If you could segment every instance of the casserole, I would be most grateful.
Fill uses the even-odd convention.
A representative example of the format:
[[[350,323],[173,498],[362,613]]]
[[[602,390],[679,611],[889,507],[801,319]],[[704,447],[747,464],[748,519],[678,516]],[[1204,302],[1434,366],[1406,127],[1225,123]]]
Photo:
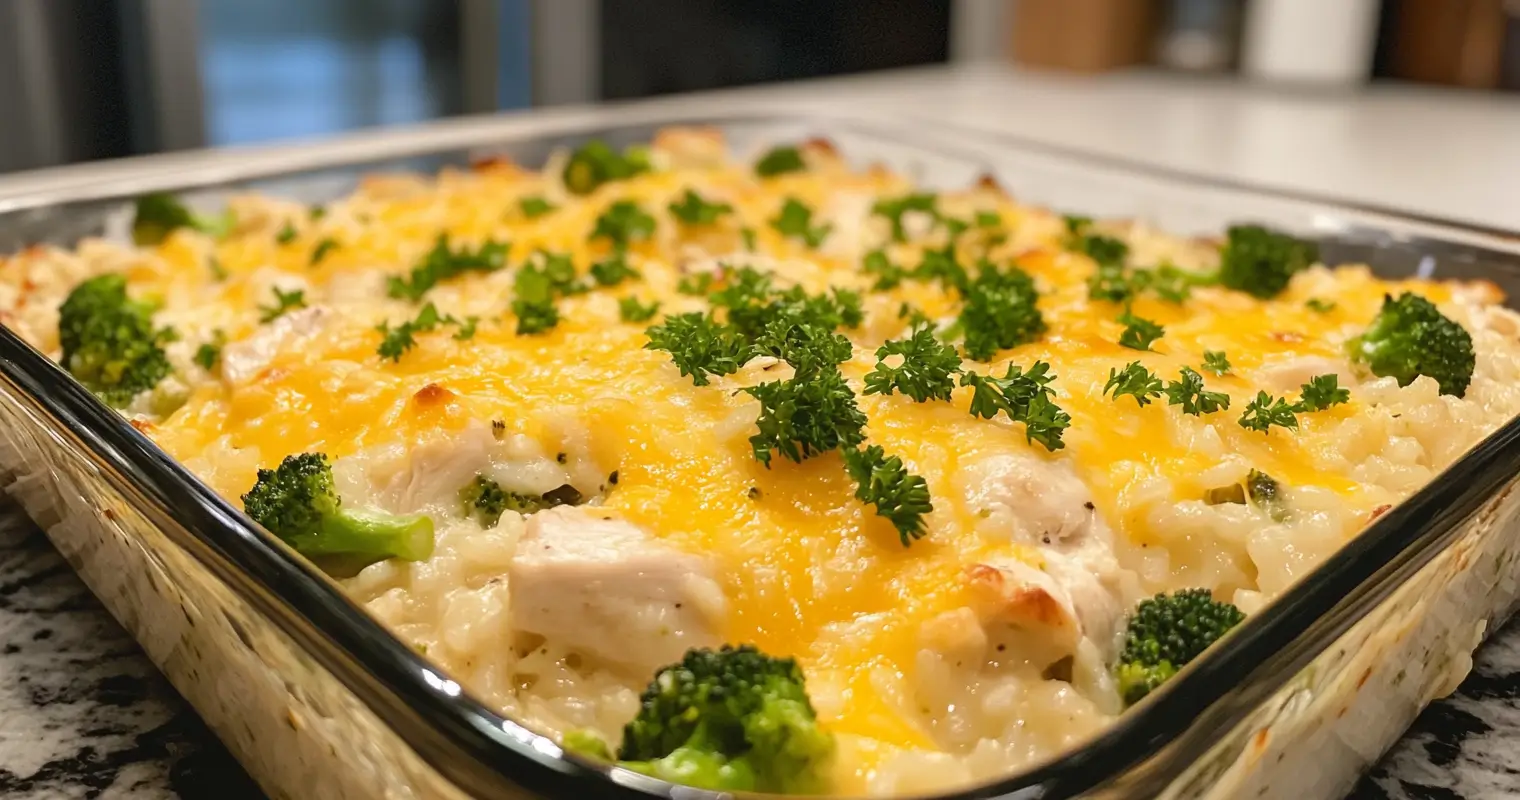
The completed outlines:
[[[100,594],[137,591],[136,603],[196,583],[176,577],[174,586],[159,586],[147,571],[148,589],[123,578],[139,578],[137,569],[125,571],[85,559],[103,548],[62,544],[81,535],[64,533],[93,523],[99,542],[110,542],[108,529],[125,521],[165,527],[156,533],[135,530],[123,543],[142,548],[176,529],[164,509],[140,508],[129,498],[145,490],[196,526],[231,524],[202,540],[191,535],[185,550],[148,548],[141,553],[162,571],[178,576],[195,572],[189,554],[195,553],[226,582],[247,592],[238,600],[206,576],[204,596],[159,599],[160,614],[138,621],[126,610],[116,609],[154,657],[266,784],[296,793],[320,785],[324,796],[349,791],[360,797],[411,789],[422,796],[445,792],[436,768],[469,792],[486,788],[494,766],[534,791],[616,792],[618,786],[662,788],[629,772],[612,773],[613,783],[573,788],[558,781],[585,780],[586,765],[557,759],[558,747],[484,711],[460,693],[460,688],[382,634],[336,595],[318,574],[264,544],[219,500],[196,484],[155,485],[154,469],[183,481],[185,474],[115,420],[103,417],[88,396],[67,384],[47,398],[48,415],[91,417],[104,428],[79,431],[90,444],[118,457],[131,454],[137,461],[109,464],[97,471],[76,467],[79,475],[115,480],[122,505],[108,504],[96,515],[86,506],[46,527]],[[1332,736],[1347,723],[1326,723],[1345,704],[1346,714],[1386,683],[1420,702],[1460,668],[1460,662],[1414,658],[1402,676],[1353,675],[1366,664],[1386,663],[1390,650],[1431,647],[1436,655],[1465,654],[1476,641],[1475,592],[1494,607],[1481,615],[1497,614],[1511,602],[1512,588],[1501,580],[1512,548],[1500,524],[1512,510],[1490,491],[1509,479],[1507,459],[1508,426],[1453,466],[1448,474],[1466,476],[1456,486],[1440,480],[1389,514],[1262,614],[1251,620],[1221,649],[1182,674],[1148,706],[1142,707],[1084,749],[977,793],[1018,790],[1022,785],[1057,794],[1088,789],[1151,796],[1165,786],[1175,793],[1206,789],[1230,794],[1241,789],[1237,782],[1261,781],[1276,794],[1292,775],[1271,770],[1276,749],[1316,741],[1313,735]],[[920,149],[870,132],[869,127],[838,122],[762,123],[733,120],[723,126],[734,143],[800,139],[804,133],[823,133],[854,158],[902,159],[909,152],[925,184],[949,186],[968,184],[986,168],[1021,196],[1045,183],[1024,173],[1048,158],[984,145],[970,159],[959,155],[954,144]],[[1199,211],[1230,215],[1224,220],[1200,214],[1172,226],[1188,230],[1217,229],[1227,218],[1249,216],[1307,232],[1313,225],[1377,218],[1346,210],[1339,219],[1305,216],[1306,207],[1287,199],[1251,197],[1228,209],[1217,201],[1231,192],[1215,187],[1187,187],[1203,199]],[[1450,502],[1459,514],[1484,501],[1491,514],[1473,518],[1461,532],[1469,549],[1449,549],[1423,575],[1426,583],[1406,583],[1396,596],[1427,603],[1451,602],[1469,606],[1457,616],[1469,624],[1453,625],[1438,610],[1384,603],[1359,623],[1356,616],[1395,587],[1391,581],[1436,554],[1433,543],[1457,532],[1451,510],[1429,521],[1432,527],[1412,532],[1407,526],[1422,513]],[[205,671],[183,659],[232,658],[231,653],[185,655],[213,647],[219,631],[229,651],[254,653],[266,677],[272,669],[285,677],[266,697],[192,685]],[[14,386],[39,391],[39,374],[59,378],[19,343],[10,342],[6,362]],[[1355,231],[1339,231],[1330,243],[1360,250],[1375,267],[1394,270],[1410,250],[1387,246],[1373,248]],[[29,475],[18,479],[16,489],[35,514],[44,515],[43,495],[49,492],[74,493],[77,507],[87,493],[75,486],[41,485]],[[1445,264],[1472,265],[1480,258],[1502,260],[1502,256],[1470,249],[1454,251],[1433,248],[1415,252],[1445,272]],[[167,611],[177,605],[192,629],[199,623],[185,608],[200,608],[202,616],[227,607],[246,611],[222,615],[228,623],[207,633],[185,631]],[[496,762],[462,762],[458,752],[439,747],[444,738],[456,746],[518,745],[516,759],[503,752]],[[366,676],[356,676],[335,648],[377,641],[386,655],[369,654]],[[346,629],[327,629],[331,643],[302,642],[307,654],[282,637],[311,637],[291,612]],[[49,439],[19,434],[29,428],[10,426],[21,463],[37,463]],[[537,140],[526,146],[506,148],[519,163],[534,163],[554,141]],[[405,726],[406,715],[440,704],[445,706],[424,730]],[[1158,739],[1175,730],[1183,734],[1138,767],[1125,771],[1121,767],[1140,760]],[[250,578],[277,579],[279,600],[249,588]],[[373,722],[372,712],[400,729],[414,753],[409,757],[394,733]],[[1340,635],[1355,622],[1340,644],[1358,644],[1356,654],[1326,647],[1325,637]],[[649,137],[649,128],[612,131],[614,141]],[[16,402],[17,421],[42,412],[38,403]],[[1133,174],[1111,182],[1136,181],[1155,194],[1163,184]],[[1241,677],[1239,665],[1257,663],[1276,672]],[[324,668],[348,677],[343,688],[322,679]],[[290,625],[281,629],[257,622],[260,611]],[[283,729],[268,723],[280,705],[287,706]],[[1469,243],[1489,241],[1480,232],[1452,232]],[[344,766],[315,763],[326,749]],[[1167,207],[1160,216],[1182,217],[1188,206]],[[1471,569],[1479,552],[1494,571]],[[239,672],[261,673],[245,654]],[[1344,610],[1329,615],[1326,599],[1337,600]],[[1336,760],[1341,779],[1356,765]],[[1113,184],[1103,191],[1103,202],[1116,202]],[[110,195],[111,187],[94,186],[88,193]],[[1093,760],[1121,770],[1092,770]],[[1093,205],[1052,198],[1053,202],[1080,207]],[[327,748],[299,744],[323,738]],[[74,473],[54,467],[54,479]],[[1365,735],[1370,727],[1359,723],[1350,727]],[[544,769],[530,769],[523,758],[539,763]],[[1198,711],[1204,712],[1191,727],[1185,724]],[[1421,229],[1419,223],[1404,223],[1406,231]],[[259,732],[240,728],[264,722]],[[162,186],[137,185],[129,193]],[[1275,658],[1263,661],[1258,656],[1275,651]],[[1050,182],[1070,190],[1071,181]],[[1489,459],[1476,471],[1472,461]],[[1057,159],[1060,169],[1076,168]],[[1311,670],[1298,669],[1316,658]],[[131,485],[121,480],[130,469]],[[1232,735],[1215,738],[1226,727]]]

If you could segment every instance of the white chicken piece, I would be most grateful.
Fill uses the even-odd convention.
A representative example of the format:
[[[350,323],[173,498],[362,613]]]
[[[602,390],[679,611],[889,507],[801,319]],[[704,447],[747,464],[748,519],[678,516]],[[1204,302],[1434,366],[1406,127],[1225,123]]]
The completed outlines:
[[[254,377],[268,365],[277,353],[294,347],[319,332],[333,316],[333,311],[323,306],[312,306],[284,314],[245,339],[225,345],[221,355],[221,377],[227,385],[241,384]]]
[[[1356,375],[1349,362],[1320,356],[1300,356],[1262,366],[1257,372],[1256,377],[1263,385],[1279,394],[1289,394],[1297,392],[1314,377],[1327,374],[1338,375],[1338,385],[1344,388],[1357,386]]]
[[[1020,453],[998,453],[970,463],[958,477],[967,505],[978,512],[977,532],[990,542],[1018,544],[1026,548],[1019,556],[994,557],[966,566],[963,576],[972,593],[971,608],[954,610],[925,628],[925,645],[933,650],[964,643],[974,651],[977,640],[1003,646],[1000,658],[1023,661],[1039,669],[1076,653],[1083,640],[1091,640],[1101,652],[1109,649],[1130,597],[1139,593],[1135,578],[1120,568],[1112,552],[1112,532],[1097,513],[1087,486],[1078,477],[1069,461],[1044,459]],[[967,626],[974,621],[980,630],[974,633]]]
[[[530,516],[509,568],[510,624],[514,632],[536,634],[647,676],[659,667],[678,661],[689,648],[719,645],[718,628],[726,613],[726,601],[708,560],[659,544],[638,526],[592,509],[559,506]]]
[[[1081,541],[1094,525],[1095,513],[1089,490],[1067,461],[1047,461],[1032,455],[1009,452],[994,455],[972,463],[956,477],[967,507],[979,514],[978,531],[986,537],[1012,541],[1033,546]]]
[[[472,421],[456,434],[437,438],[414,447],[402,457],[391,463],[394,470],[387,475],[384,467],[377,467],[371,478],[377,483],[384,507],[399,513],[416,513],[433,506],[458,506],[460,489],[468,484],[479,474],[490,468],[495,440],[489,425],[479,421]]]

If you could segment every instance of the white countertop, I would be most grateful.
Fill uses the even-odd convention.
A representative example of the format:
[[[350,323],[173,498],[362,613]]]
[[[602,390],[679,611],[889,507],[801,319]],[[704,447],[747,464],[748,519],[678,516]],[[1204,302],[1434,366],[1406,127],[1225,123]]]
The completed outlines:
[[[1007,135],[1028,141],[1197,174],[1511,230],[1520,230],[1520,97],[1390,85],[1353,93],[1296,92],[1237,81],[1138,71],[1089,76],[1029,72],[999,65],[925,68],[695,94],[622,104],[619,111],[675,109],[691,113],[739,109],[754,104],[843,114],[907,116],[919,124],[943,123]],[[6,197],[48,186],[94,184],[150,164],[160,173],[211,163],[230,169],[258,155],[255,148],[132,159],[0,176],[0,211]],[[455,131],[462,137],[484,125],[534,127],[557,120],[594,119],[610,112],[606,107],[538,109],[431,124],[429,129]],[[329,155],[363,140],[377,142],[419,135],[414,128],[367,133],[321,148]]]

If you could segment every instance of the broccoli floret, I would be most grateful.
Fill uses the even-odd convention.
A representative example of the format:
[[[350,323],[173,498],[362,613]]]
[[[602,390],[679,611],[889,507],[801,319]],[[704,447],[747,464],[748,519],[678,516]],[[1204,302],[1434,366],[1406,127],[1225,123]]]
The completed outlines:
[[[1406,292],[1397,298],[1385,296],[1381,311],[1362,335],[1350,341],[1348,345],[1352,359],[1365,363],[1372,372],[1381,377],[1394,377],[1402,387],[1422,374],[1438,381],[1440,393],[1462,398],[1470,382],[1475,364],[1474,351],[1471,336],[1461,325],[1443,315],[1433,303],[1421,296]]]
[[[128,298],[125,277],[110,273],[88,279],[74,288],[59,309],[60,363],[76,378],[109,405],[123,408],[137,395],[152,388],[172,371],[162,345],[176,336],[172,329],[154,329],[152,322],[152,305]]]
[[[1232,604],[1214,600],[1208,589],[1184,589],[1171,594],[1162,593],[1141,602],[1128,623],[1125,644],[1114,670],[1120,694],[1126,705],[1134,704],[1158,687],[1195,658],[1244,618],[1244,614]]]
[[[581,493],[571,485],[565,484],[541,495],[512,492],[505,489],[498,483],[482,475],[478,475],[461,489],[460,498],[466,515],[476,518],[484,528],[494,527],[503,513],[510,510],[524,515],[561,505],[579,505],[584,498]]]
[[[641,696],[641,707],[636,717],[625,726],[622,744],[617,754],[621,766],[677,783],[715,790],[791,793],[816,793],[827,789],[827,769],[834,751],[834,738],[820,727],[804,686],[803,674],[794,660],[766,656],[751,645],[689,650],[681,662],[662,668]]]
[[[1272,298],[1284,290],[1294,274],[1308,267],[1318,260],[1318,249],[1316,245],[1258,225],[1239,225],[1228,228],[1227,241],[1221,252],[1219,280],[1225,286],[1264,299]]]
[[[215,216],[196,215],[173,196],[165,193],[152,193],[141,197],[136,202],[132,233],[134,242],[141,246],[157,245],[176,228],[188,227],[215,237],[225,236],[231,229],[234,222],[231,211]]]
[[[332,470],[326,456],[320,453],[305,453],[287,456],[276,470],[258,470],[257,482],[242,498],[247,515],[308,558],[340,556],[353,560],[366,559],[372,561],[390,558],[418,561],[430,558],[434,547],[433,522],[424,515],[398,515],[376,510],[344,508],[334,486]]]

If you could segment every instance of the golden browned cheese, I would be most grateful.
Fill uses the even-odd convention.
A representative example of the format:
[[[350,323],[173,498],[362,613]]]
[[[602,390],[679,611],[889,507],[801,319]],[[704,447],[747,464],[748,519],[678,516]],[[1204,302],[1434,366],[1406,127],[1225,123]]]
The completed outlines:
[[[722,637],[801,660],[827,728],[854,741],[844,784],[867,789],[878,751],[951,749],[881,679],[914,673],[928,623],[984,601],[989,560],[1043,566],[1040,544],[988,533],[988,510],[964,481],[970,467],[1005,453],[1071,469],[1085,485],[1113,540],[1104,544],[1145,591],[1206,584],[1221,598],[1264,591],[1245,545],[1222,549],[1216,536],[1157,529],[1157,508],[1195,501],[1216,486],[1225,460],[1266,472],[1288,486],[1337,498],[1342,509],[1328,535],[1341,542],[1402,489],[1369,486],[1355,469],[1388,429],[1358,424],[1365,443],[1348,439],[1347,420],[1383,419],[1354,387],[1350,403],[1299,416],[1299,430],[1250,431],[1236,421],[1259,389],[1294,400],[1298,391],[1274,384],[1274,371],[1307,358],[1332,362],[1350,375],[1343,344],[1373,319],[1385,294],[1414,290],[1443,305],[1453,301],[1453,288],[1436,282],[1383,282],[1361,268],[1307,271],[1274,300],[1203,286],[1180,304],[1146,293],[1131,311],[1166,327],[1149,353],[1119,346],[1121,306],[1088,298],[1093,261],[1066,249],[1061,218],[986,185],[941,193],[940,209],[960,219],[995,211],[999,224],[959,238],[961,261],[1017,265],[1036,280],[1047,333],[968,369],[1002,373],[1007,365],[1051,364],[1057,403],[1072,417],[1062,451],[1027,443],[1022,424],[972,417],[966,388],[947,403],[861,393],[867,438],[926,479],[934,503],[926,537],[905,548],[891,524],[861,503],[837,453],[760,465],[749,442],[758,405],[738,388],[769,378],[759,363],[700,388],[678,374],[667,353],[645,349],[645,328],[666,314],[707,308],[704,300],[677,291],[682,277],[747,263],[815,293],[835,285],[863,293],[867,320],[849,335],[857,351],[840,369],[858,394],[882,341],[909,333],[904,303],[945,324],[953,321],[960,299],[925,281],[874,292],[861,257],[880,245],[897,264],[916,265],[924,248],[943,245],[942,229],[896,244],[870,203],[910,191],[909,180],[880,168],[855,169],[823,147],[807,148],[808,170],[762,180],[702,132],[669,134],[654,151],[657,170],[579,197],[566,194],[554,170],[540,173],[499,161],[434,177],[375,176],[314,220],[302,206],[260,197],[238,198],[239,231],[221,242],[181,230],[153,249],[96,259],[128,274],[134,293],[164,297],[166,314],[191,345],[222,329],[233,345],[269,328],[257,311],[281,280],[299,281],[309,303],[335,312],[309,335],[281,340],[258,368],[235,379],[190,368],[183,376],[189,399],[150,428],[155,442],[195,467],[224,496],[235,499],[253,483],[255,471],[290,454],[318,449],[337,459],[388,446],[411,448],[489,420],[618,476],[601,505],[665,543],[713,559],[728,606]],[[561,323],[543,334],[518,335],[511,307],[514,269],[539,250],[569,254],[581,276],[612,247],[587,238],[599,214],[622,198],[635,200],[658,221],[654,237],[631,244],[628,259],[643,277],[558,300]],[[505,271],[464,274],[441,283],[423,299],[458,318],[479,317],[474,338],[457,340],[450,325],[417,336],[417,346],[393,362],[377,356],[382,321],[394,326],[416,315],[418,305],[386,297],[384,277],[407,275],[444,232],[455,246],[509,242]],[[1233,368],[1225,376],[1202,371],[1208,389],[1230,394],[1230,410],[1191,418],[1162,398],[1146,406],[1102,394],[1111,370],[1137,360],[1168,381],[1185,365],[1201,371],[1205,351],[1225,351]],[[1217,259],[1213,246],[1124,224],[1104,229],[1129,238],[1137,261],[1208,271]],[[779,233],[769,224],[786,198],[798,198],[834,229],[817,250]],[[665,208],[688,188],[735,208],[713,225],[683,225]],[[649,323],[621,322],[616,301],[626,296],[661,305]],[[558,208],[530,220],[518,206],[528,196],[545,196]],[[1049,618],[1047,596],[1007,599]],[[311,255],[324,239],[335,242],[317,265]],[[1311,298],[1334,304],[1328,312],[1305,306]],[[20,275],[23,255],[4,267]]]

